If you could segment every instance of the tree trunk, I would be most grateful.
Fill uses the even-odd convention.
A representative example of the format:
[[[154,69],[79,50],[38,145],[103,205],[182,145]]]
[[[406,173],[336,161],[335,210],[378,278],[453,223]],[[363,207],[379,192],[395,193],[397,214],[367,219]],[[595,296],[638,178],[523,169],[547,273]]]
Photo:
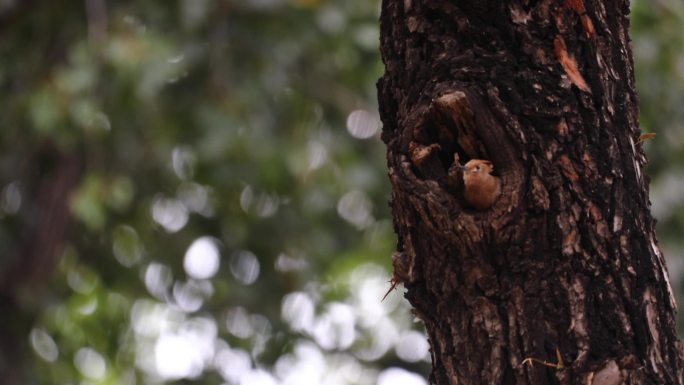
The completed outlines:
[[[386,143],[395,227],[399,240],[394,260],[395,280],[404,283],[409,301],[425,324],[432,349],[433,370],[429,381],[436,384],[578,384],[587,385],[650,384],[684,384],[682,346],[675,333],[675,306],[662,254],[657,245],[643,167],[646,161],[641,143],[628,26],[629,2],[589,0],[544,1],[484,0],[474,1],[418,0],[383,0],[381,22],[381,48],[386,70],[378,85],[384,139]],[[476,158],[491,160],[502,182],[502,194],[491,208],[481,211],[470,210],[463,202],[459,162]]]
[[[27,371],[31,369],[26,363],[31,354],[28,348],[29,333],[34,323],[37,310],[45,305],[43,295],[50,277],[59,261],[71,221],[69,206],[70,195],[79,182],[83,169],[83,160],[81,154],[63,152],[48,142],[38,147],[37,151],[27,157],[26,167],[18,179],[22,184],[23,189],[21,209],[14,220],[17,236],[13,250],[8,255],[4,255],[4,264],[0,270],[0,383],[6,385],[24,384]]]

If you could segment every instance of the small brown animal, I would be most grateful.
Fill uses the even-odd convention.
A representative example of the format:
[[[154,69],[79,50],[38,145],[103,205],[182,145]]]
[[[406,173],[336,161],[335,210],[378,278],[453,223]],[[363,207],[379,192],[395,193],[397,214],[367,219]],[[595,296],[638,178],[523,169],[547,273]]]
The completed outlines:
[[[498,198],[501,193],[501,186],[499,177],[492,175],[493,170],[493,166],[490,161],[478,159],[472,159],[463,166],[464,196],[465,200],[469,205],[478,210],[483,210],[491,207]]]

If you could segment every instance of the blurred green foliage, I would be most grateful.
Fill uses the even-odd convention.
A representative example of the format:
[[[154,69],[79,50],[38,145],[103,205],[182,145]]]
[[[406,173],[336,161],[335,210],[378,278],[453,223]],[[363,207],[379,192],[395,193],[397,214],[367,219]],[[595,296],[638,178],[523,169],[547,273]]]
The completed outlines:
[[[640,99],[640,123],[643,132],[655,133],[656,137],[645,142],[649,163],[646,171],[651,177],[650,195],[652,204],[652,215],[659,220],[657,230],[662,250],[666,257],[672,285],[679,302],[684,298],[684,207],[684,105],[684,13],[684,2],[673,0],[634,0],[632,6],[632,28],[631,32],[637,87]],[[684,319],[679,312],[679,334],[684,334]]]
[[[388,206],[389,191],[374,84],[383,71],[378,52],[378,1],[258,0],[241,1],[181,0],[172,2],[87,0],[83,2],[0,2],[0,87],[2,91],[0,173],[0,271],[3,277],[22,256],[23,244],[46,242],[38,233],[30,240],[22,230],[36,221],[37,197],[56,161],[47,153],[74,154],[83,162],[77,186],[65,199],[72,219],[58,262],[46,285],[21,287],[17,314],[1,316],[30,323],[16,328],[28,349],[14,357],[26,383],[85,384],[151,384],[178,381],[201,384],[386,384],[391,383],[424,384],[428,368],[429,356],[422,332],[398,292],[379,302],[389,287],[390,256],[395,242]],[[684,216],[681,209],[684,100],[684,9],[680,1],[636,1],[633,8],[633,40],[644,128],[659,134],[646,145],[652,161],[654,208],[662,223],[659,229],[676,289],[681,288]]]
[[[388,207],[388,189],[374,85],[382,70],[378,52],[378,2],[254,1],[105,2],[91,0],[72,4],[12,5],[2,10],[8,21],[0,47],[3,59],[0,76],[4,96],[1,166],[4,184],[3,239],[21,238],[16,229],[32,220],[32,190],[55,165],[53,158],[43,159],[44,149],[78,155],[83,161],[82,174],[67,203],[74,220],[50,287],[27,294],[21,311],[32,314],[24,376],[35,383],[154,383],[182,379],[194,383],[376,383],[381,370],[394,366],[425,373],[428,366],[427,347],[406,305],[397,294],[380,303],[386,289],[394,238]],[[293,370],[316,358],[313,368]],[[22,248],[7,247],[8,253],[21,254]],[[401,354],[394,347],[406,343]]]

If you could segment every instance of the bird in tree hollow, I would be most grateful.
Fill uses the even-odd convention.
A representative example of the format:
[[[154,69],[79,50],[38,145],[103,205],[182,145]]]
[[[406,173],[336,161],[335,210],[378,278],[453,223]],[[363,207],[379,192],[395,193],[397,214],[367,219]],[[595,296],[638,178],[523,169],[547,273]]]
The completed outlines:
[[[501,185],[499,177],[492,175],[494,168],[490,161],[478,159],[472,159],[462,166],[464,187],[464,197],[466,202],[472,207],[478,210],[484,210],[492,206],[501,193]]]

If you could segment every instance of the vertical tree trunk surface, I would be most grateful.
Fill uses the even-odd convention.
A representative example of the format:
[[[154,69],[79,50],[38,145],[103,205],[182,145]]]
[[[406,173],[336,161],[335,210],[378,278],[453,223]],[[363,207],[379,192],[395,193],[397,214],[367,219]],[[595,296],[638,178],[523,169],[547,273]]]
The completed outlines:
[[[381,22],[381,46],[386,72],[379,82],[379,100],[393,193],[392,205],[399,244],[394,258],[395,280],[407,286],[406,295],[428,330],[434,366],[430,381],[436,384],[571,384],[594,385],[641,384],[684,384],[682,348],[675,330],[675,306],[662,254],[657,245],[643,168],[646,161],[641,142],[629,36],[628,1],[571,0],[510,1],[383,0]],[[492,207],[477,212],[462,201],[462,179],[458,163],[477,158],[490,160],[502,182],[502,194]]]

